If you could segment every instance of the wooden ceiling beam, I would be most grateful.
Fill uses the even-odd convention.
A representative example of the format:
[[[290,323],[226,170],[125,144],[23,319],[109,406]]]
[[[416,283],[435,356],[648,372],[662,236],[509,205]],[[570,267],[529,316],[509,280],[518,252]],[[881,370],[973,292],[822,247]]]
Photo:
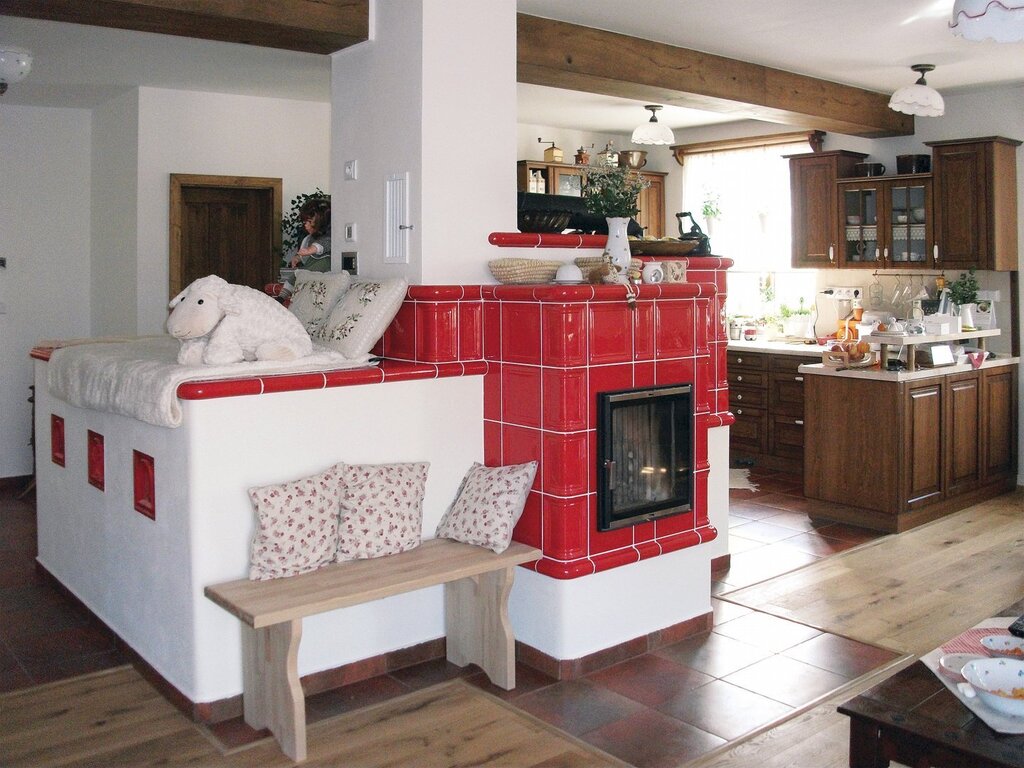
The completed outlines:
[[[732,114],[739,120],[747,118],[872,138],[914,134],[913,117],[889,109],[886,95],[797,74],[660,43],[558,21],[518,13],[517,50],[519,82]]]
[[[369,21],[369,0],[273,0],[269,2],[248,2],[244,0],[87,0],[0,0],[0,14],[213,40],[321,54],[328,54],[368,39]]]

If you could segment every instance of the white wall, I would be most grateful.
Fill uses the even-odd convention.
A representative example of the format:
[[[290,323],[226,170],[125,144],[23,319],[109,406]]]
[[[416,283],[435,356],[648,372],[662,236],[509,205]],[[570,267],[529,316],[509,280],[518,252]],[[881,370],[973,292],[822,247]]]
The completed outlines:
[[[323,103],[147,88],[139,88],[138,204],[138,237],[137,332],[142,335],[162,332],[168,303],[169,179],[171,173],[282,177],[285,210],[294,195],[319,187],[330,192],[330,105]]]
[[[32,474],[31,432],[31,406],[27,401],[33,376],[29,350],[38,340],[90,336],[89,284],[90,280],[90,114],[87,110],[25,107],[5,105],[0,110],[0,166],[3,170],[0,191],[0,256],[7,258],[7,268],[0,271],[0,302],[6,307],[0,319],[0,478]]]

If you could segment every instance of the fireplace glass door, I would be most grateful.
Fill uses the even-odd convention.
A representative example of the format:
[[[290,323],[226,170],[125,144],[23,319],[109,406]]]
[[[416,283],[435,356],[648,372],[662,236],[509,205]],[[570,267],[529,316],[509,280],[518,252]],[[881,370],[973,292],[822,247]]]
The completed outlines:
[[[692,496],[692,401],[690,385],[672,385],[641,390],[599,393],[597,490],[598,530],[608,530],[628,526],[689,510]]]

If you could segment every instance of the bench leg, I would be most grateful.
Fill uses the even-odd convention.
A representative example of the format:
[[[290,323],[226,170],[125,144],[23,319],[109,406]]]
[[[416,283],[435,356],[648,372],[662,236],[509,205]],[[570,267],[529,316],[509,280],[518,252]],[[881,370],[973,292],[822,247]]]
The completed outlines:
[[[515,651],[514,638],[508,616],[508,600],[514,577],[514,566],[445,584],[445,606],[447,659],[458,666],[475,663],[485,671],[492,683],[508,691],[515,687]]]
[[[306,760],[306,729],[304,697],[297,670],[297,657],[301,634],[301,618],[259,629],[243,626],[243,701],[245,722],[255,729],[267,728],[274,734],[285,754],[297,762]]]

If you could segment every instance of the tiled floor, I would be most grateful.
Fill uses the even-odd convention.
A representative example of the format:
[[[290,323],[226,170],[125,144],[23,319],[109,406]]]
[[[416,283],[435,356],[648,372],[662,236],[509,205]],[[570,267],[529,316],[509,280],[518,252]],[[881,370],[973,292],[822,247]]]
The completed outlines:
[[[474,666],[463,670],[440,659],[308,697],[307,712],[310,723],[460,676],[537,717],[637,766],[678,765],[773,721],[891,659],[894,654],[727,602],[726,593],[872,539],[878,534],[842,525],[813,525],[806,516],[810,503],[800,495],[800,478],[755,470],[751,475],[759,490],[731,491],[730,537],[731,567],[714,578],[715,630],[570,681],[557,681],[521,665],[517,668],[517,688],[509,693],[493,687]],[[126,663],[129,657],[99,622],[75,607],[35,574],[35,508],[6,492],[0,494],[0,690],[9,690]],[[216,725],[211,734],[227,746],[239,745],[260,737],[239,720]]]

